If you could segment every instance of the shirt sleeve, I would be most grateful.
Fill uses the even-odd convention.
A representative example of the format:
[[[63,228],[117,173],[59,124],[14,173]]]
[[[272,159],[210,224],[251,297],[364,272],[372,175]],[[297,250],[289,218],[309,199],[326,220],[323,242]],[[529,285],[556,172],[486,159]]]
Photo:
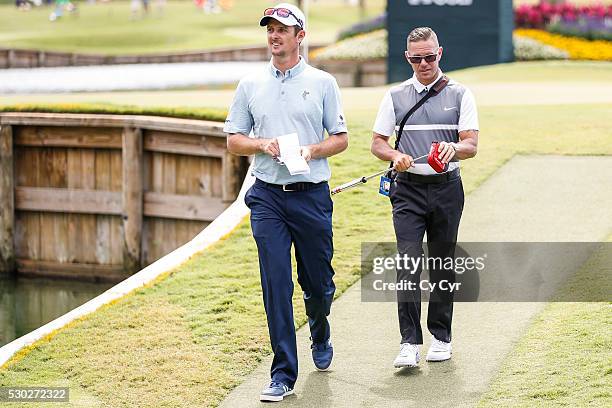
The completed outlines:
[[[373,129],[374,132],[386,137],[389,137],[393,135],[396,125],[396,120],[391,93],[390,91],[387,91],[384,96],[379,106],[378,112]]]
[[[225,123],[223,131],[227,133],[240,133],[248,136],[253,128],[254,121],[248,106],[248,99],[246,95],[244,82],[240,82],[238,86],[228,113]]]
[[[474,96],[470,90],[466,88],[466,90],[461,101],[460,114],[458,126],[458,130],[459,132],[467,130],[479,130],[479,124],[477,110]]]
[[[333,77],[327,87],[323,100],[323,125],[329,135],[348,132],[346,122],[342,107],[340,91],[336,81]]]

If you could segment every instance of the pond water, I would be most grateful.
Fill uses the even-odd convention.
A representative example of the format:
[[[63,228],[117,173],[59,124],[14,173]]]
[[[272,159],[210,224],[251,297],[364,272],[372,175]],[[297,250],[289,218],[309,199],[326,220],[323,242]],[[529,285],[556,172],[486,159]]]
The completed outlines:
[[[113,284],[105,283],[91,283],[66,280],[37,279],[29,278],[12,278],[0,277],[0,347],[36,329],[60,316],[81,305],[113,286]]]

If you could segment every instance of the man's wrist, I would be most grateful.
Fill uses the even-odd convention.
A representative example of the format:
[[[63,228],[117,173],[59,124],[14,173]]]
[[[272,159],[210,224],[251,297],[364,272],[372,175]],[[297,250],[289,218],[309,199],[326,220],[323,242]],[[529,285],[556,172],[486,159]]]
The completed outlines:
[[[314,144],[310,145],[306,145],[305,147],[309,149],[311,157],[311,159],[315,159],[318,158],[319,148],[318,144]]]
[[[265,151],[266,141],[262,139],[257,139],[256,147],[258,153],[265,153]]]

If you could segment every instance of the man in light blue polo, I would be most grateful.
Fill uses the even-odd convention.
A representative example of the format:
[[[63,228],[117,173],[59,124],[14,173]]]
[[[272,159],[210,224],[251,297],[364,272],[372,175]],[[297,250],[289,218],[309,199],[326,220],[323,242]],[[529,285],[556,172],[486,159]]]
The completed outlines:
[[[273,57],[265,70],[253,73],[240,81],[223,130],[228,133],[228,151],[238,155],[255,155],[253,170],[256,181],[245,197],[245,202],[251,211],[251,226],[258,249],[262,289],[272,349],[274,354],[271,370],[271,382],[260,394],[261,401],[280,401],[286,396],[292,394],[298,371],[297,351],[292,303],[293,286],[291,264],[291,245],[294,245],[297,264],[298,282],[303,290],[306,311],[311,332],[313,361],[317,369],[326,370],[332,362],[333,350],[330,339],[330,327],[327,319],[335,289],[331,262],[333,254],[332,229],[332,203],[327,182],[331,174],[327,158],[345,150],[348,145],[348,136],[337,83],[332,76],[308,65],[299,55],[299,46],[306,34],[304,13],[294,5],[283,3],[264,11],[259,25],[267,27],[268,47]],[[310,170],[308,174],[291,174],[286,166],[279,163],[280,149],[277,137],[297,132],[301,155],[308,163]]]

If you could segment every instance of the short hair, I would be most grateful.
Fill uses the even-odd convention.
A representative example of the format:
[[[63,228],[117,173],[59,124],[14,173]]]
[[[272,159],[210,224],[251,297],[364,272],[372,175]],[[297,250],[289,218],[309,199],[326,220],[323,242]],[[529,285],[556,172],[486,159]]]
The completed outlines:
[[[417,27],[410,32],[407,38],[407,43],[410,43],[422,41],[426,41],[433,38],[434,41],[439,45],[438,39],[436,33],[429,27]]]

